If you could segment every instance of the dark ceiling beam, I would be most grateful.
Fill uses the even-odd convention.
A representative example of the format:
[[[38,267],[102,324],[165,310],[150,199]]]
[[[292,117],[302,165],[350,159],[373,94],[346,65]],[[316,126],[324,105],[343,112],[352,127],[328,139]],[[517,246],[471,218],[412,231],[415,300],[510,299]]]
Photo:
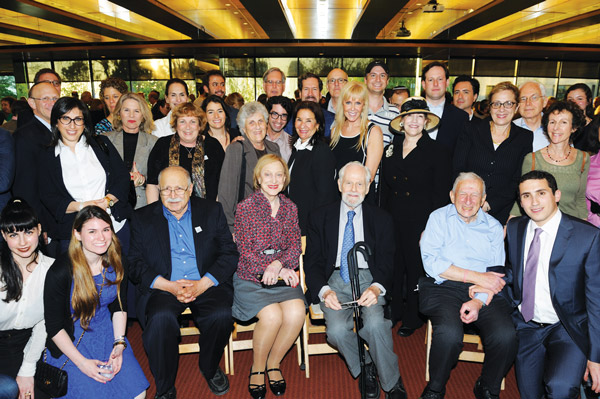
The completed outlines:
[[[58,43],[84,43],[84,41],[65,36],[48,33],[19,26],[3,23],[0,22],[0,33],[3,33],[21,37],[25,37],[38,40],[43,41]]]
[[[584,27],[600,24],[600,9],[582,14],[555,22],[537,27],[533,29],[528,30],[500,39],[503,41],[529,41],[534,40],[537,38],[545,37]]]
[[[25,45],[25,42],[20,42],[4,40],[0,40],[0,44],[5,45]]]
[[[194,40],[204,40],[213,39],[213,37],[205,32],[201,27],[195,25],[181,15],[157,2],[145,0],[111,0],[111,2],[131,11],[137,14],[154,21],[183,34],[188,36]]]
[[[240,0],[240,2],[243,6],[257,22],[266,33],[270,39],[277,40],[294,39],[293,34],[288,24],[285,14],[278,0]]]
[[[462,35],[503,18],[523,10],[539,3],[541,0],[521,0],[517,1],[505,0],[496,0],[459,19],[452,24],[441,29],[432,39],[450,40],[456,39]]]
[[[398,0],[394,1],[384,0],[373,0],[369,1],[353,31],[352,36],[353,40],[363,39],[368,40],[374,40],[380,32],[407,4],[409,0]]]
[[[2,0],[0,7],[9,10],[56,23],[64,25],[84,31],[120,40],[127,41],[152,40],[151,37],[130,33],[114,27],[78,15],[70,12],[30,0]]]

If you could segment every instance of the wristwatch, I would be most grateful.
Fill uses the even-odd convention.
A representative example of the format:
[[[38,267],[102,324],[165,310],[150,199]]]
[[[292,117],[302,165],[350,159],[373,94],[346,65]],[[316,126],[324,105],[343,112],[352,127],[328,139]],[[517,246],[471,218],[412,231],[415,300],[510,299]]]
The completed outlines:
[[[109,208],[113,206],[114,205],[114,201],[108,196],[106,196],[105,199],[107,202],[107,204]]]

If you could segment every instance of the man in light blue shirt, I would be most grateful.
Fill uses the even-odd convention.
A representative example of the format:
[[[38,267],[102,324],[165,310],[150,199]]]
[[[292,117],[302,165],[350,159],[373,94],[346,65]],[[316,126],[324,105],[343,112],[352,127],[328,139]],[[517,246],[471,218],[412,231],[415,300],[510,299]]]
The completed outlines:
[[[481,376],[475,384],[474,392],[477,399],[498,398],[501,382],[511,366],[516,354],[516,334],[510,317],[511,309],[505,298],[496,295],[504,286],[503,274],[488,270],[503,269],[505,258],[502,226],[492,217],[482,211],[481,207],[485,201],[485,182],[477,175],[469,171],[458,176],[450,193],[452,203],[431,213],[420,243],[422,259],[427,276],[419,281],[420,311],[430,318],[433,328],[433,336],[429,362],[430,380],[421,397],[425,399],[442,399],[451,370],[457,361],[463,345],[464,324],[473,324],[480,334],[485,345],[485,359]]]
[[[519,89],[519,112],[522,117],[513,121],[518,126],[526,129],[532,131],[533,135],[533,153],[545,147],[549,144],[549,140],[543,130],[542,124],[543,110],[546,106],[548,102],[545,91],[545,87],[540,83],[536,81],[528,81],[521,85]]]

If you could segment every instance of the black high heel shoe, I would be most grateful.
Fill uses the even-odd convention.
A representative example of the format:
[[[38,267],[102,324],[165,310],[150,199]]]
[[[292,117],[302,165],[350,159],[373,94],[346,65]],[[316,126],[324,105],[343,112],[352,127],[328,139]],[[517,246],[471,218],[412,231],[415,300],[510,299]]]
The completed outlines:
[[[286,382],[281,372],[280,368],[272,368],[267,370],[266,369],[268,380],[269,378],[269,386],[273,394],[277,396],[280,396],[284,394],[286,390]],[[277,371],[282,375],[282,379],[274,381],[271,380],[268,373],[273,371]]]
[[[248,389],[249,392],[253,399],[264,399],[266,396],[266,385],[264,384],[253,384],[249,382]],[[249,376],[249,380],[250,382],[250,378],[254,375],[264,375],[265,373],[264,371],[252,372],[252,367]]]

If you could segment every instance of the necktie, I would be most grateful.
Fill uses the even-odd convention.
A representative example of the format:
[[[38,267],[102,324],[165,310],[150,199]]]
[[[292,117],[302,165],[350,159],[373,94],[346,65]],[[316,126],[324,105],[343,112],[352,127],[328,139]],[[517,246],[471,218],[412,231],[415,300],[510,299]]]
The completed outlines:
[[[539,256],[540,248],[540,235],[543,230],[536,227],[534,237],[530,245],[526,262],[523,280],[521,312],[525,321],[528,322],[533,319],[534,311],[536,280]]]
[[[345,226],[343,240],[342,244],[341,259],[341,263],[340,272],[342,280],[347,284],[350,282],[347,256],[349,251],[351,250],[354,244],[354,234],[353,219],[355,212],[351,210],[347,212],[348,218],[347,222]]]

